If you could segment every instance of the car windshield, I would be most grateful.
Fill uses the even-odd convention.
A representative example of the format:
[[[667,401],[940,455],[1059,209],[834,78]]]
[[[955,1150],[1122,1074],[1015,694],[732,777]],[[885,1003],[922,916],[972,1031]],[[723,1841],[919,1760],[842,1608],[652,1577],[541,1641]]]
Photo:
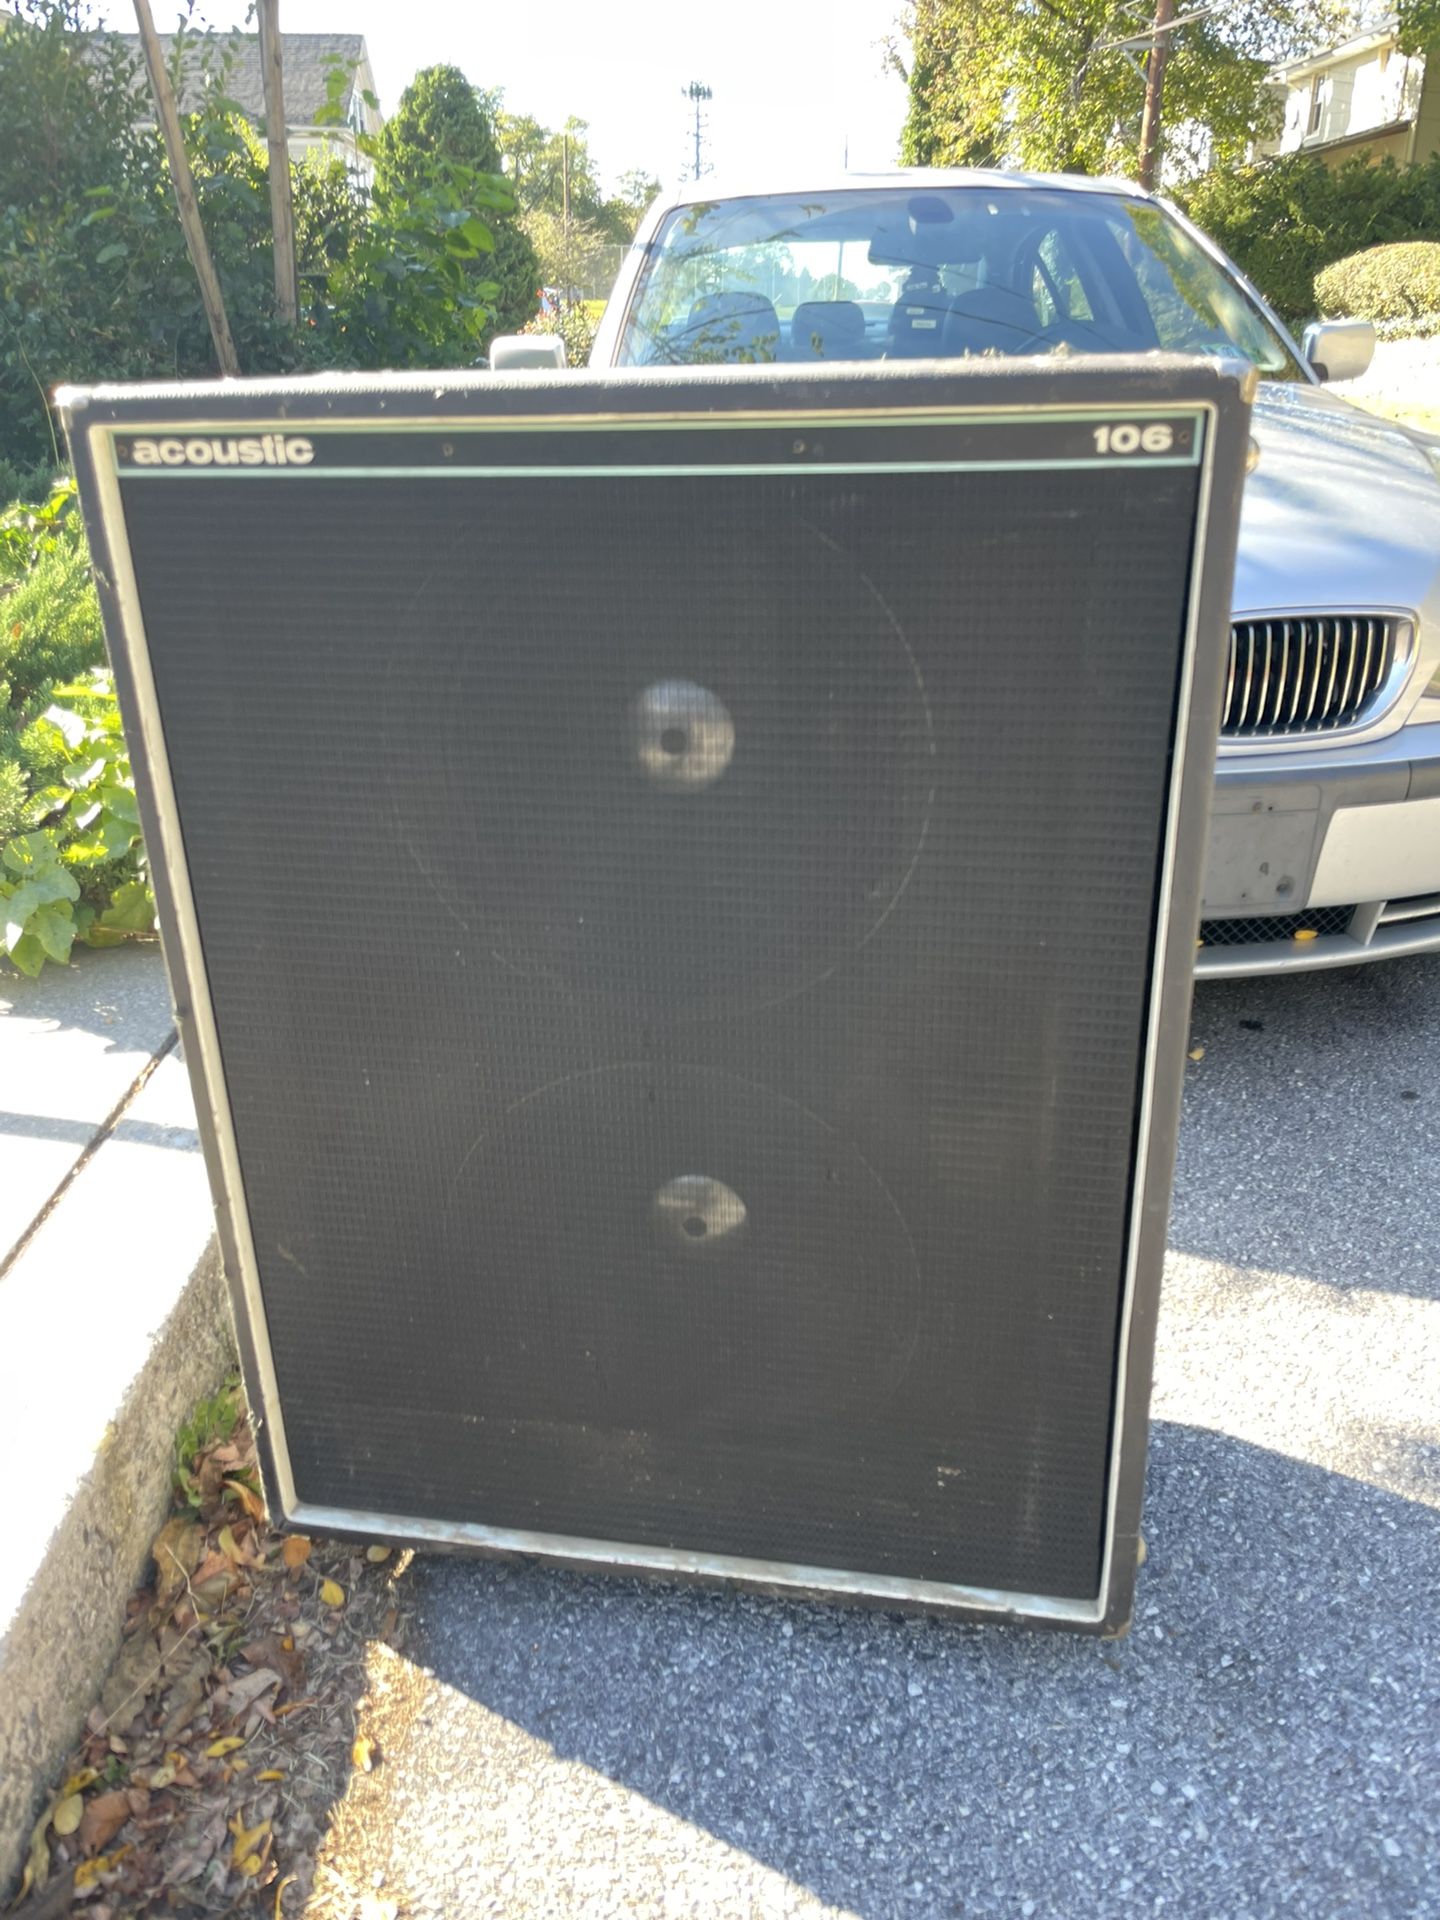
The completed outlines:
[[[695,364],[1088,353],[1241,353],[1272,379],[1304,378],[1291,348],[1235,280],[1160,206],[1092,189],[969,188],[846,189],[830,194],[720,201],[683,206],[668,215],[651,245],[620,341],[619,364]]]

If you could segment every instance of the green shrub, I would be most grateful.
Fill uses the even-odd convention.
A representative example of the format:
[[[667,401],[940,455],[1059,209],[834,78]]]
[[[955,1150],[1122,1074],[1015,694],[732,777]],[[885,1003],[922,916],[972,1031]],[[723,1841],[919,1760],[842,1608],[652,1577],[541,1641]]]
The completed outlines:
[[[110,946],[154,930],[154,906],[129,757],[110,673],[101,667],[83,681],[57,689],[57,698],[20,738],[57,778],[31,791],[25,810],[29,831],[11,835],[0,849],[0,911],[4,914],[3,951],[22,973],[37,975],[47,959],[64,964],[77,937],[91,946]]]
[[[0,517],[0,674],[10,686],[12,703],[31,704],[55,682],[69,680],[104,661],[104,644],[99,609],[89,568],[88,550],[72,482],[67,482],[41,507],[16,506]]]
[[[55,777],[54,758],[31,725],[52,701],[54,689],[97,666],[104,658],[103,634],[72,482],[54,490],[44,506],[16,506],[0,516],[0,844],[27,825],[30,793]]]
[[[565,342],[568,364],[573,367],[582,367],[588,364],[598,327],[598,318],[592,318],[590,309],[597,304],[603,313],[603,303],[582,302],[570,305],[554,313],[539,315],[528,323],[523,330],[527,334],[559,335]]]
[[[1399,332],[1405,322],[1440,314],[1440,241],[1389,243],[1354,254],[1327,267],[1316,276],[1315,289],[1320,308],[1327,315],[1364,319],[1379,323],[1392,323],[1386,331]]]
[[[1314,154],[1298,153],[1233,170],[1218,169],[1190,184],[1179,197],[1187,213],[1243,270],[1287,323],[1300,327],[1319,311],[1315,277],[1323,269],[1364,249],[1388,242],[1440,239],[1440,155],[1402,171],[1389,158],[1373,166],[1362,156],[1331,170]]]
[[[30,793],[57,777],[54,757],[31,727],[59,687],[101,663],[107,655],[73,484],[66,482],[40,507],[14,507],[0,517],[0,847],[29,824]]]
[[[42,506],[16,506],[0,517],[0,930],[0,950],[21,972],[37,975],[47,960],[64,963],[76,938],[94,946],[110,945],[152,930],[154,910],[129,761],[110,675],[102,666],[104,637],[73,485],[67,483]]]

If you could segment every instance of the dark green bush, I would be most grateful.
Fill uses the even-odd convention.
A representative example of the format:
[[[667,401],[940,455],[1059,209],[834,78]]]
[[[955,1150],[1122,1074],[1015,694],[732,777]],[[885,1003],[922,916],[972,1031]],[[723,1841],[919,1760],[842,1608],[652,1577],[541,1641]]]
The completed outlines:
[[[44,703],[53,684],[74,678],[104,661],[103,634],[82,522],[76,505],[73,483],[66,483],[41,507],[14,506],[0,518],[0,677],[9,685],[11,707],[22,708]]]
[[[103,634],[73,483],[66,484],[40,506],[17,506],[0,516],[0,952],[23,973],[37,974],[47,961],[65,962],[76,939],[99,947],[144,934],[153,926],[153,905],[128,753],[110,676],[104,666]]]
[[[29,795],[51,777],[53,756],[31,726],[51,701],[53,690],[102,663],[105,654],[98,605],[89,572],[88,553],[72,485],[57,489],[43,507],[14,506],[0,518],[0,843],[26,826]]]
[[[1217,170],[1193,182],[1179,197],[1187,213],[1241,268],[1289,325],[1302,326],[1317,314],[1316,275],[1334,262],[1382,243],[1440,238],[1440,154],[1403,171],[1387,159],[1374,166],[1362,157],[1330,170],[1314,154],[1293,154],[1231,171]]]
[[[1401,332],[1404,322],[1440,314],[1440,241],[1396,242],[1371,248],[1330,265],[1316,276],[1315,289],[1321,311],[1330,316],[1356,318],[1392,324],[1386,331]]]

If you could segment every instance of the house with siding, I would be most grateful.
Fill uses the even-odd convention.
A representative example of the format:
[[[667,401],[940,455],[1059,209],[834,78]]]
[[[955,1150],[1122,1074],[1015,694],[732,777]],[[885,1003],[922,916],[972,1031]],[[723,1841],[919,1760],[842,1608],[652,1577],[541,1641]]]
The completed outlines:
[[[1273,75],[1284,101],[1284,126],[1278,138],[1260,144],[1262,154],[1313,151],[1329,166],[1366,153],[1374,162],[1388,156],[1402,167],[1425,159],[1440,150],[1440,59],[1402,53],[1399,46],[1398,16],[1388,12],[1329,50],[1279,66]]]
[[[370,171],[358,148],[358,135],[377,133],[384,122],[378,110],[365,99],[376,91],[364,36],[356,34],[316,33],[281,33],[287,144],[293,161],[316,149],[340,157],[361,177]],[[187,35],[183,37],[177,102],[182,113],[196,111],[207,87],[215,84],[217,53],[225,62],[224,89],[248,119],[257,126],[265,120],[265,104],[258,34],[237,32],[214,36]],[[343,74],[342,125],[321,124],[320,115],[327,103],[331,70]],[[139,35],[106,35],[121,42],[137,63],[138,85],[145,87]],[[160,35],[164,59],[173,74],[176,35]]]

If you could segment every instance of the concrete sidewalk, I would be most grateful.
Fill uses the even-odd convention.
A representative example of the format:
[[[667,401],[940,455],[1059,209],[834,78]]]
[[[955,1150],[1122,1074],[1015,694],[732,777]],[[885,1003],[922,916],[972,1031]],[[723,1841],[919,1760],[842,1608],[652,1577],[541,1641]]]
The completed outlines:
[[[0,1557],[0,1889],[13,1879],[40,1796],[76,1735],[118,1646],[125,1607],[167,1506],[174,1436],[196,1400],[213,1390],[228,1364],[230,1338],[221,1300],[210,1200],[184,1067],[176,1053],[168,987],[159,951],[152,947],[89,951],[32,982],[7,973],[0,981],[0,1454],[6,1465],[6,1553]]]

